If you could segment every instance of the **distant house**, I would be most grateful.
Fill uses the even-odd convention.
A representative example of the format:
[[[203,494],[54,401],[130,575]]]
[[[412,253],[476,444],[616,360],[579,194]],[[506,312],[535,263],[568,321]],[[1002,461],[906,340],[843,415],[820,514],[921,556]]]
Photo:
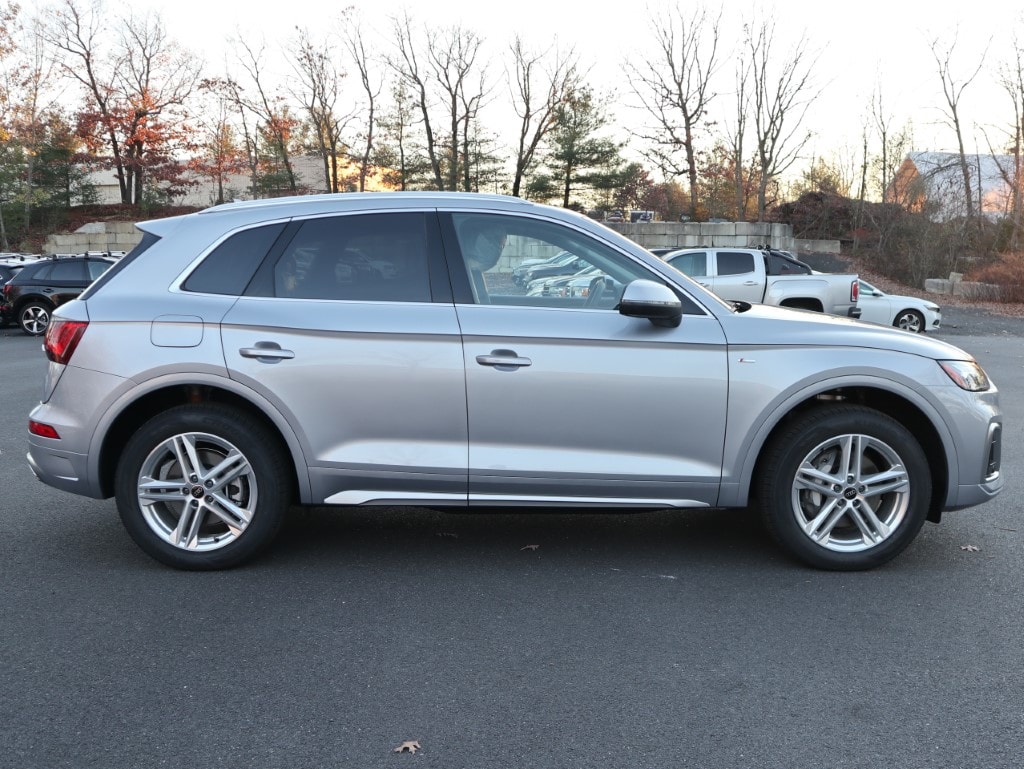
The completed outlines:
[[[926,152],[911,152],[903,161],[887,191],[886,199],[901,204],[910,209],[919,211],[928,210],[935,220],[945,220],[967,215],[963,176],[958,153]],[[1017,177],[1013,156],[972,154],[966,157],[968,166],[974,207],[987,217],[994,219],[1008,215],[1012,209],[1014,181]]]
[[[315,156],[296,156],[289,158],[301,193],[320,193],[328,191],[323,159]],[[193,172],[186,175],[196,182],[183,195],[174,197],[174,204],[201,207],[214,204],[217,199],[217,189],[213,179]],[[121,203],[120,190],[115,169],[89,172],[86,180],[95,190],[98,203],[108,204]],[[225,197],[230,200],[251,198],[251,179],[247,173],[231,175],[224,180]],[[385,188],[376,173],[368,182],[368,189],[378,190]]]

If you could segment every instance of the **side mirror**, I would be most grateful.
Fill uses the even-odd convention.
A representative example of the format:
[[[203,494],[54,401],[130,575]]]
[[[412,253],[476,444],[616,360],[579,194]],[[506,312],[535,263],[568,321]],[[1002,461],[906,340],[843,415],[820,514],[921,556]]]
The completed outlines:
[[[666,286],[652,281],[642,279],[633,281],[626,286],[619,304],[619,313],[629,317],[648,318],[655,326],[676,327],[680,324],[682,315],[682,305],[677,295]]]

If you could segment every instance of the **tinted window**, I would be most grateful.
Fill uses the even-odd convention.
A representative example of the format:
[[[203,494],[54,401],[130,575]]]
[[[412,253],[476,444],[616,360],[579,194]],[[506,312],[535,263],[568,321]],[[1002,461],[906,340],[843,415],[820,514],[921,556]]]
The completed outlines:
[[[94,280],[101,276],[104,272],[112,266],[112,262],[100,261],[87,261],[89,275],[90,279]]]
[[[88,271],[85,260],[74,259],[76,260],[60,261],[53,264],[47,279],[51,281],[89,281]]]
[[[193,272],[182,286],[183,290],[224,295],[241,295],[264,258],[284,228],[285,224],[275,224],[242,231],[231,236],[214,249]]]
[[[274,268],[274,295],[288,298],[370,301],[405,301],[428,302],[431,298],[428,270],[428,242],[425,216],[421,213],[395,213],[326,217],[304,221],[285,248]]]
[[[43,281],[49,278],[53,268],[53,263],[45,263],[36,268],[29,267],[23,270],[19,276],[19,283],[23,283],[31,281]]]
[[[749,273],[754,271],[754,254],[738,252],[719,252],[717,258],[717,273],[719,276],[728,275],[733,275]]]
[[[704,252],[693,252],[679,255],[669,260],[669,264],[674,268],[691,277],[700,277],[707,276],[707,254]]]
[[[769,274],[774,275],[803,274],[811,274],[811,268],[795,260],[788,259],[784,256],[776,254],[769,254],[767,257]]]

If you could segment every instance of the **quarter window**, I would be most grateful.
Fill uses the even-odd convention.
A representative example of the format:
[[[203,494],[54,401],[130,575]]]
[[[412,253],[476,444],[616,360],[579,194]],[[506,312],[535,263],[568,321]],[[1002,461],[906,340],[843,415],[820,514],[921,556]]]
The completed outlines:
[[[243,293],[267,253],[284,228],[284,224],[275,224],[245,230],[232,235],[215,248],[192,273],[182,286],[183,290],[205,293],[238,296]]]

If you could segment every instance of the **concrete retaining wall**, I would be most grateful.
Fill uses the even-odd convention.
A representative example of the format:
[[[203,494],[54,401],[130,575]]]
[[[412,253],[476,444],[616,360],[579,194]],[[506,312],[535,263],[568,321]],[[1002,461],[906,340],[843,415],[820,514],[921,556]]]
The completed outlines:
[[[797,250],[797,241],[793,238],[791,226],[777,223],[723,222],[714,223],[698,222],[668,222],[605,223],[611,228],[647,248],[665,247],[686,248],[703,246],[712,247],[753,247],[766,244],[774,248],[791,251]]]
[[[43,253],[81,253],[87,251],[129,251],[141,240],[142,234],[132,222],[120,221],[87,223],[71,234],[53,234],[44,242]]]

